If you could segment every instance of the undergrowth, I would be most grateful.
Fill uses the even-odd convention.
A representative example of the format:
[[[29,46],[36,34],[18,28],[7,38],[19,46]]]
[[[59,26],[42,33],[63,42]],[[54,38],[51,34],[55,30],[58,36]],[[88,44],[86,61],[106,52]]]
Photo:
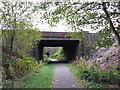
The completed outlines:
[[[30,73],[32,74],[27,75],[20,80],[19,79],[19,84],[15,84],[17,85],[13,87],[18,88],[51,88],[52,87],[52,83],[54,74],[54,67],[55,69],[54,65],[47,65],[45,66],[41,68],[40,68],[34,72]]]
[[[109,86],[112,86],[112,88],[118,88],[120,85],[120,76],[119,72],[115,71],[117,70],[111,69],[102,70],[100,65],[99,65],[95,62],[93,62],[92,66],[89,66],[87,62],[84,60],[77,60],[75,61],[70,65],[69,66],[71,70],[78,79],[82,80],[83,84],[84,82],[84,87],[89,88],[109,88]]]
[[[5,63],[9,63],[9,67],[10,77],[8,80],[6,77],[6,73],[4,69],[2,69],[2,73],[3,83],[3,88],[9,88],[13,87],[16,82],[17,81],[21,78],[30,73],[38,69],[39,68],[43,67],[44,65],[45,64],[41,61],[39,61],[39,62],[34,60],[34,58],[30,57],[23,57],[25,58],[20,58],[13,60],[12,59],[11,63],[9,59],[8,62]]]

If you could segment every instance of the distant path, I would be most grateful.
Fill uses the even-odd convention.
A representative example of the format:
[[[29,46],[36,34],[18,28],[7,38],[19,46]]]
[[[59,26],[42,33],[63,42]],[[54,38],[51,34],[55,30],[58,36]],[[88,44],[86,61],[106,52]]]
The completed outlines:
[[[50,58],[51,61],[58,61],[58,60]]]
[[[76,82],[75,81],[73,76],[72,75],[72,74],[67,66],[63,63],[57,63],[59,64],[55,64],[55,69],[54,82],[53,88],[79,88]]]

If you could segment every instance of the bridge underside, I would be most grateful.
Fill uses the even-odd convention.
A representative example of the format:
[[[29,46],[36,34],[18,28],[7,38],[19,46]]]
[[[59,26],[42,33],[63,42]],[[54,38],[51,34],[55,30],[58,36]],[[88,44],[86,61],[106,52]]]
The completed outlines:
[[[43,48],[46,47],[63,47],[65,59],[66,61],[70,61],[74,59],[75,59],[77,50],[79,44],[79,40],[63,40],[65,39],[61,40],[55,39],[57,40],[53,39],[55,40],[49,40],[45,39],[47,40],[41,40],[38,44],[38,60],[43,60]]]

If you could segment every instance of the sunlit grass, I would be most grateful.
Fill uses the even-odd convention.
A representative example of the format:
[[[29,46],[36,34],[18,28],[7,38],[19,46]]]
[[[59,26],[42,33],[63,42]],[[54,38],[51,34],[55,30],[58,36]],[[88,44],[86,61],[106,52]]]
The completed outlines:
[[[26,77],[22,80],[21,81],[19,85],[19,88],[49,88],[53,85],[52,84],[54,73],[54,65],[48,65],[44,67],[39,69],[30,75]]]

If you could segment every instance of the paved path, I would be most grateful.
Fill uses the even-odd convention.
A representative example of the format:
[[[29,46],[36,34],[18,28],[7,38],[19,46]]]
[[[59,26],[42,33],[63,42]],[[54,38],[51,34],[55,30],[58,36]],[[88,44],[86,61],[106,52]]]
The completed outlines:
[[[62,63],[57,63],[59,64],[55,64],[55,69],[54,82],[53,88],[79,88],[76,82],[75,81],[73,76],[72,75],[72,74],[69,69],[66,65]]]
[[[58,60],[50,58],[51,61],[58,61]]]

